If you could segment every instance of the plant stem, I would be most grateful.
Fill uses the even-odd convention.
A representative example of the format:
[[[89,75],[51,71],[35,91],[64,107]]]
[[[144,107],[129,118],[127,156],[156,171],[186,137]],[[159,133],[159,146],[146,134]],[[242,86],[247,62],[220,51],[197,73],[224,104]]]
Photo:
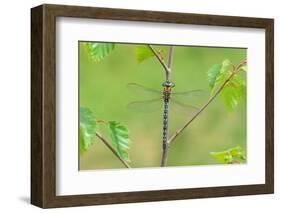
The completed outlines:
[[[171,46],[169,50],[168,66],[169,71],[167,77],[166,75],[166,80],[168,81],[172,80],[170,78],[170,75],[172,71],[173,62],[174,50],[174,46]]]
[[[186,128],[200,115],[209,105],[218,95],[223,89],[226,85],[239,70],[241,66],[247,63],[247,62],[248,61],[244,60],[238,64],[234,69],[232,73],[219,88],[213,96],[209,98],[209,100],[197,111],[189,121],[185,123],[183,127],[177,130],[171,137],[168,141],[168,146],[170,146],[170,145],[176,138],[178,136],[182,133],[185,128]]]
[[[165,145],[163,147],[161,161],[161,167],[165,167],[167,163],[168,157],[169,148],[169,144],[167,142],[169,141],[166,141]]]
[[[96,132],[96,136],[105,144],[108,149],[109,147],[109,149],[120,161],[125,167],[130,168],[131,168],[129,164],[119,156],[119,155],[116,151],[110,144],[107,140],[102,137],[100,133]]]
[[[166,79],[168,75],[169,76],[171,71],[170,70],[168,66],[167,66],[165,62],[161,57],[154,49],[151,45],[148,45],[148,46],[153,53],[156,57],[164,69],[166,74]]]
[[[164,104],[164,114],[163,118],[165,123],[165,110],[166,110],[166,114],[167,118],[166,116],[167,121],[166,126],[166,131],[164,128],[162,132],[167,131],[166,135],[163,132],[163,148],[161,162],[161,167],[165,167],[167,163],[168,157],[169,148],[168,137],[165,137],[168,136],[169,128],[169,116],[168,118],[169,112],[168,106],[169,102],[169,99],[167,102],[167,109],[166,109],[165,108],[165,101]],[[171,46],[169,50],[168,63],[168,68],[169,72],[166,72],[166,81],[170,82],[171,75],[173,62],[174,48],[174,46]],[[162,126],[165,128],[165,125]]]

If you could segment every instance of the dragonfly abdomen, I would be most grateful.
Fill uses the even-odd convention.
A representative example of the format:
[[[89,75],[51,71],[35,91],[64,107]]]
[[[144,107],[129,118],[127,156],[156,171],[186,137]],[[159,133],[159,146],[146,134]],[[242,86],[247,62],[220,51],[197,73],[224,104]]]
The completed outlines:
[[[169,103],[171,91],[171,87],[169,87],[165,86],[163,92],[163,102],[164,106],[163,115],[163,148],[165,148],[167,140],[168,140],[168,130],[169,108]]]
[[[168,119],[169,115],[168,117],[169,113],[169,102],[168,98],[166,101],[164,98],[164,103],[163,118],[163,144],[165,144],[167,140],[168,134]]]

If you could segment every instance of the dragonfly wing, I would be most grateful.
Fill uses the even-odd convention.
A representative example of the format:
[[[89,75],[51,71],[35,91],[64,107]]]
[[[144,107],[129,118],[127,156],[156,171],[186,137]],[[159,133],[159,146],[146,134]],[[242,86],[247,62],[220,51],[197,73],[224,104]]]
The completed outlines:
[[[186,104],[183,103],[177,100],[173,99],[173,100],[171,99],[170,103],[171,107],[171,111],[176,114],[183,116],[189,115],[197,111],[198,109],[197,107],[192,105]]]
[[[154,99],[145,101],[138,101],[132,102],[127,105],[128,110],[138,112],[152,112],[158,110],[160,110],[162,106],[162,99],[160,98],[156,98],[158,99]]]
[[[162,92],[154,89],[148,88],[139,84],[135,83],[129,83],[128,85],[127,83],[127,88],[132,91],[139,95],[147,96],[154,97],[152,96],[160,97],[162,94]]]
[[[205,97],[207,97],[208,93],[206,91],[202,90],[189,90],[191,91],[181,92],[172,92],[171,97],[175,100],[184,104],[185,105],[189,105],[191,103],[195,101],[197,101]]]

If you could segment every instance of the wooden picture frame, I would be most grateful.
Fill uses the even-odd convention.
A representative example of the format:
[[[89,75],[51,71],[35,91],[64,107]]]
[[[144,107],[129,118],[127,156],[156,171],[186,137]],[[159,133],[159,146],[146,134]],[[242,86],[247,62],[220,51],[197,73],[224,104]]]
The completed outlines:
[[[274,24],[273,19],[256,18],[225,16],[191,14],[149,11],[119,9],[99,8],[74,6],[54,5],[42,5],[31,9],[31,204],[44,208],[91,205],[124,203],[186,199],[259,194],[273,193],[274,189],[274,86]],[[187,24],[217,26],[257,28],[265,29],[266,39],[266,121],[266,151],[265,184],[200,188],[184,189],[159,190],[155,191],[140,191],[116,193],[112,193],[60,196],[56,196],[56,70],[55,66],[56,62],[56,17],[87,18],[134,21]]]

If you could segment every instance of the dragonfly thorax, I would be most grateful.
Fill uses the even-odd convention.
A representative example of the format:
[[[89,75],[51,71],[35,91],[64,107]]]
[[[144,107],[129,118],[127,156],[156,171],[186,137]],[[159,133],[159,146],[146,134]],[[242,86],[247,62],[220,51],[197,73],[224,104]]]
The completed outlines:
[[[162,83],[162,86],[165,87],[170,87],[171,88],[175,86],[175,84],[174,83],[169,81],[164,81],[166,82]]]
[[[167,81],[163,83],[162,86],[164,87],[163,92],[163,99],[168,102],[170,98],[171,91],[172,89],[175,85],[174,83]]]
[[[128,109],[136,111],[150,112],[159,110],[159,108],[163,107],[163,100],[166,106],[166,112],[168,107],[167,107],[170,102],[173,109],[184,110],[188,112],[193,111],[198,109],[190,104],[193,99],[197,96],[198,97],[203,92],[200,90],[193,90],[182,92],[173,92],[175,85],[171,82],[167,81],[162,84],[163,88],[162,91],[151,88],[147,88],[141,85],[134,83],[129,83],[127,88],[134,90],[138,95],[142,93],[147,96],[151,95],[151,99],[140,101],[134,101],[128,104]]]

